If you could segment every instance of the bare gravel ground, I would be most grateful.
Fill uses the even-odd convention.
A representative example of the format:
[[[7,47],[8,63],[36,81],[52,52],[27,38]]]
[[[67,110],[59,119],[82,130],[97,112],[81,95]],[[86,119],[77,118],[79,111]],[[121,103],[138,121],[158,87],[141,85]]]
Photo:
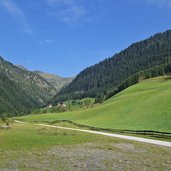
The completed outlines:
[[[51,147],[47,150],[39,152],[38,151],[27,153],[23,151],[19,152],[11,151],[6,152],[6,154],[0,153],[1,160],[3,160],[3,164],[1,163],[0,171],[18,171],[23,170],[34,171],[38,170],[43,171],[102,171],[108,171],[112,170],[117,171],[171,171],[171,149],[166,147],[157,147],[153,145],[148,145],[140,143],[124,142],[112,142],[111,140],[108,144],[105,140],[104,142],[91,143],[87,143],[78,145],[56,146]],[[10,156],[7,158],[2,158],[5,156]]]

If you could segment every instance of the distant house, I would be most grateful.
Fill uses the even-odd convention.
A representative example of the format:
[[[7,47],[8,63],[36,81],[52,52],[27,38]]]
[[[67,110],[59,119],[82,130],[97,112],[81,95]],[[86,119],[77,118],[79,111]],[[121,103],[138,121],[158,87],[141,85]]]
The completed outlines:
[[[62,107],[66,107],[66,104],[64,103],[63,102]]]
[[[54,106],[51,104],[50,104],[46,107],[51,108]]]
[[[57,106],[60,107],[66,107],[66,104],[61,102],[62,103],[58,103]]]

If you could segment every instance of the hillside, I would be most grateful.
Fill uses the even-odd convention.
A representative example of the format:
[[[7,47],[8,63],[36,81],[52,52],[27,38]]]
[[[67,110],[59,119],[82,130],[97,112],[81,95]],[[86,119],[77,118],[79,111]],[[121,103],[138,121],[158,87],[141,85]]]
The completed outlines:
[[[107,94],[114,90],[124,81],[132,75],[140,71],[155,67],[166,63],[171,61],[171,30],[165,31],[167,32],[157,34],[143,41],[138,42],[131,45],[131,46],[117,54],[112,57],[105,60],[80,72],[74,80],[65,88],[57,94],[53,100],[55,102],[60,101],[64,101],[69,98],[70,99],[77,99],[87,97],[96,97],[99,93],[104,92],[102,93]]]
[[[104,128],[124,129],[141,130],[147,130],[166,131],[170,132],[171,128],[171,107],[170,103],[171,99],[171,76],[166,76],[164,77],[160,77],[149,79],[130,87],[106,101],[104,104],[98,106],[91,109],[76,111],[72,112],[60,113],[58,115],[54,114],[32,115],[21,117],[19,119],[27,121],[46,121],[65,120],[69,120],[86,125]]]
[[[11,63],[6,61],[1,57],[0,58],[0,113],[7,112],[7,113],[16,114],[19,112],[24,112],[32,109],[33,108],[39,107],[46,104],[49,100],[49,99],[53,97],[56,92],[55,88],[52,87],[48,82],[38,75],[38,74],[21,69],[17,67]]]
[[[55,87],[57,91],[58,91],[65,86],[67,86],[73,79],[73,77],[68,78],[64,78],[56,75],[43,72],[39,71],[33,71],[38,74],[46,80],[54,87]]]
[[[28,71],[28,69],[21,65],[17,65],[15,66],[23,70]]]

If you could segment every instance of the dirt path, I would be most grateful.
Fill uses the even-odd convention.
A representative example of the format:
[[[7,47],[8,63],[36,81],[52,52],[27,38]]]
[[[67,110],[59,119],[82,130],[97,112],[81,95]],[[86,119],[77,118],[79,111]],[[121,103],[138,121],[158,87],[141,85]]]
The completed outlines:
[[[93,134],[97,134],[106,136],[118,138],[130,140],[135,141],[146,143],[162,146],[169,147],[171,148],[171,142],[156,140],[144,138],[142,138],[131,136],[122,135],[110,133],[101,132],[89,130],[80,129],[72,128],[57,126],[50,125],[44,124],[36,124],[36,125],[45,127],[49,127],[54,128],[68,130],[77,131],[89,133]],[[16,121],[15,122],[23,124],[27,123],[26,122]]]
[[[122,135],[110,133],[101,132],[88,130],[79,129],[64,127],[50,125],[44,124],[37,124],[37,125],[46,127],[50,127],[60,129],[70,130],[84,132],[95,134],[104,135],[106,136],[120,138],[130,140],[142,142],[152,144],[158,145],[162,146],[171,147],[171,142],[169,142],[157,140],[142,138],[130,136]]]

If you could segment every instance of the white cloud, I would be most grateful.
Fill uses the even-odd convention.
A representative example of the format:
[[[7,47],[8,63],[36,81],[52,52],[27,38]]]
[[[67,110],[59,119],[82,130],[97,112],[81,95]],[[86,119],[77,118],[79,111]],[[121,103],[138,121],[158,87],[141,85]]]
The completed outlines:
[[[16,16],[23,17],[24,14],[23,14],[22,10],[15,5],[11,0],[1,0],[0,2],[12,15]]]
[[[24,32],[28,34],[31,34],[32,33],[32,29],[31,28],[27,22],[25,18],[24,12],[11,0],[0,0],[0,5],[2,5],[10,14],[21,22],[24,28]]]
[[[97,17],[100,12],[99,8],[99,4],[101,4],[105,1],[103,0],[95,0],[87,2],[87,0],[46,0],[47,5],[52,9],[50,10],[49,11],[49,16],[55,16],[58,20],[62,22],[70,25],[81,24],[85,22],[92,22],[95,17]]]
[[[53,8],[53,12],[50,13],[54,16],[55,16],[61,21],[65,23],[70,24],[80,20],[80,19],[84,18],[86,14],[86,10],[84,6],[80,4],[77,3],[77,0],[46,0],[47,4],[51,7]]]
[[[55,41],[49,39],[45,39],[45,42],[51,44],[55,43]]]
[[[81,7],[77,6],[72,6],[63,10],[58,11],[57,15],[59,16],[62,21],[69,24],[70,23],[76,22],[77,21],[84,17],[86,13],[85,9]]]

